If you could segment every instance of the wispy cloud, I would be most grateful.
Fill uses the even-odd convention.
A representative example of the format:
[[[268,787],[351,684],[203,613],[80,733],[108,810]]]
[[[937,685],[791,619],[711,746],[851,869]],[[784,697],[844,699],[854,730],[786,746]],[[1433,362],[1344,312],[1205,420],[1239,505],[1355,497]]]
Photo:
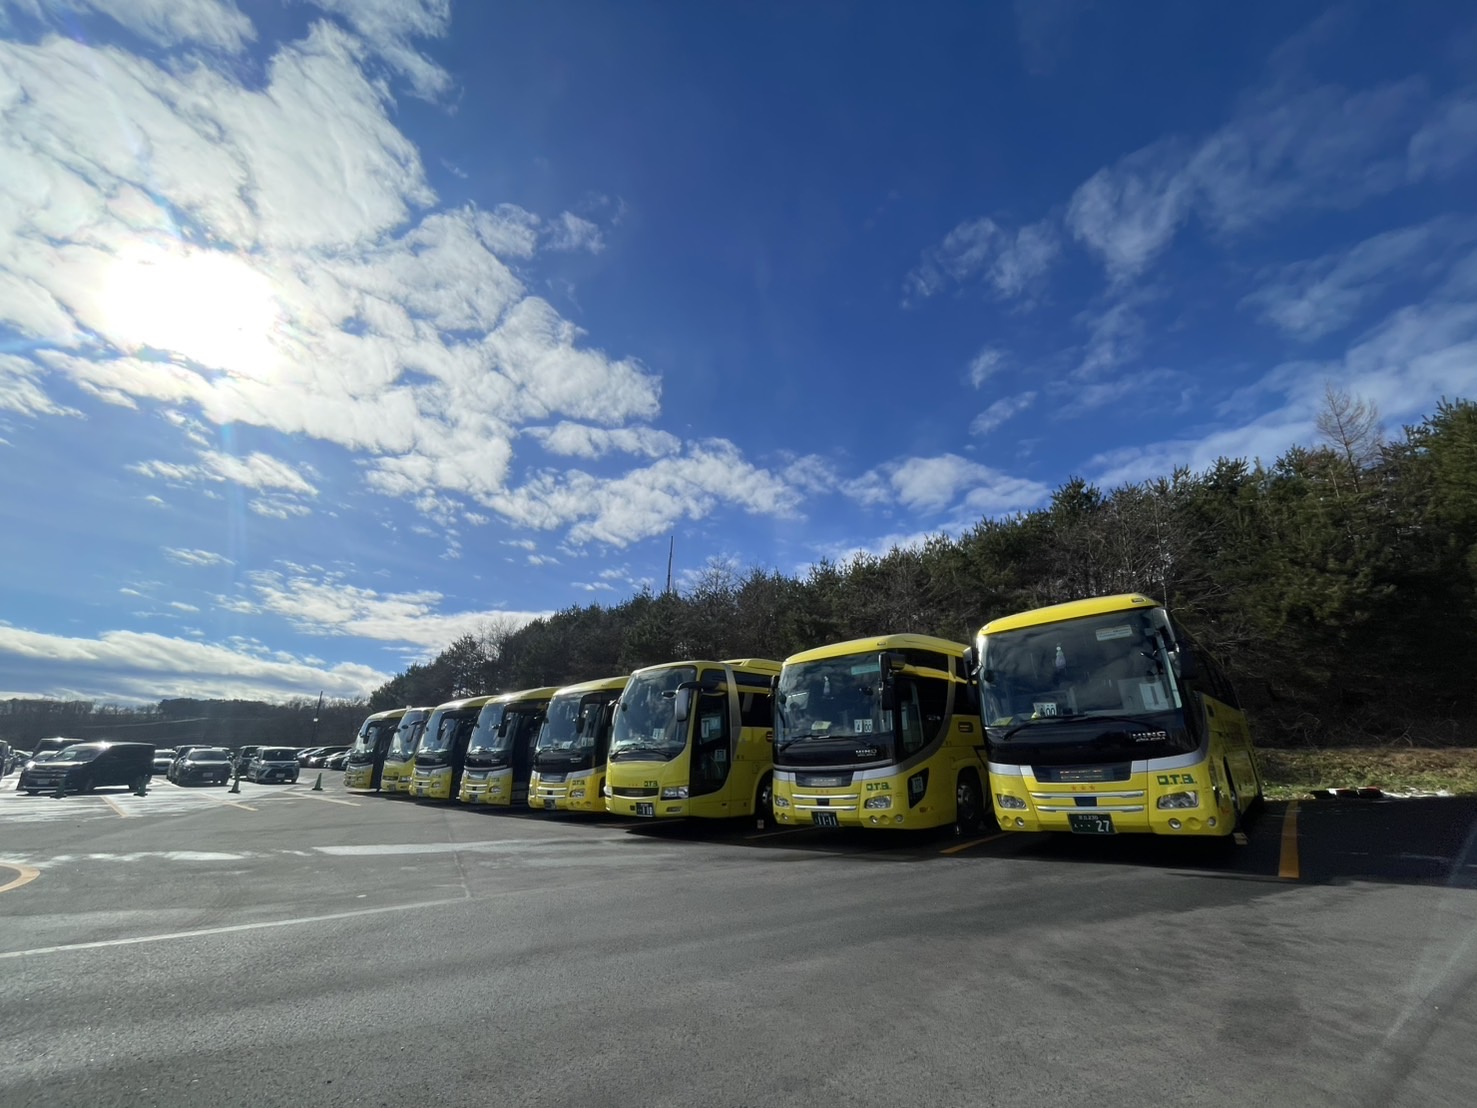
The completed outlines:
[[[1030,408],[1038,395],[1033,391],[1028,391],[1023,393],[998,399],[973,419],[970,426],[970,433],[975,436],[984,435],[998,428],[1018,414]]]
[[[199,567],[209,567],[235,564],[232,560],[221,554],[205,550],[181,548],[166,547],[163,552],[167,558],[181,565]]]
[[[565,252],[585,251],[594,254],[602,252],[605,246],[601,229],[594,223],[566,210],[550,222],[547,230],[549,250]]]
[[[209,47],[230,53],[238,53],[257,37],[254,26],[231,0],[131,0],[123,4],[112,0],[9,0],[13,5],[37,17],[47,17],[59,23],[79,12],[90,10],[111,20],[156,46],[171,47],[189,44]]]
[[[1002,299],[1018,298],[1034,288],[1050,267],[1060,250],[1060,239],[1053,223],[1047,219],[1012,230],[987,217],[981,217],[960,223],[936,246],[924,252],[918,266],[909,273],[904,283],[905,301],[915,301],[943,292],[951,286],[982,278],[996,296]]]
[[[844,485],[842,490],[861,503],[870,505],[896,503],[910,510],[926,514],[939,512],[951,507],[980,512],[994,512],[1030,507],[1040,503],[1050,492],[1038,482],[1011,476],[953,453],[928,457],[913,456],[879,467]]]
[[[406,80],[414,94],[424,99],[438,99],[451,91],[452,81],[448,72],[410,44],[416,39],[439,38],[446,34],[450,24],[451,0],[308,0],[313,4],[342,18],[388,66]],[[170,0],[154,0],[163,4]]]
[[[1303,340],[1316,339],[1354,323],[1364,308],[1399,282],[1429,278],[1444,272],[1455,250],[1477,240],[1477,221],[1447,217],[1373,236],[1345,250],[1270,271],[1264,284],[1243,300],[1285,333]]]
[[[968,382],[976,389],[981,388],[989,378],[1005,367],[1007,359],[1005,353],[997,347],[986,345],[970,361],[967,368]]]

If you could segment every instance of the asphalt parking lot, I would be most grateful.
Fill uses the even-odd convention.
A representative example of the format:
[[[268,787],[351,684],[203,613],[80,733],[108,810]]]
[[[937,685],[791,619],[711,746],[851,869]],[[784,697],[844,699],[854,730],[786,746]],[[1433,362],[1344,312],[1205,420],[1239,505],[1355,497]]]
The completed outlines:
[[[319,794],[310,785],[183,789],[158,781],[143,798],[120,790],[64,799],[15,795],[13,774],[0,789],[0,1104],[397,1104],[414,1102],[633,1105],[1132,1103],[1469,1104],[1477,1070],[1477,801],[1317,801],[1268,807],[1241,848],[1140,838],[926,837],[612,821],[462,808],[345,792],[333,772]]]

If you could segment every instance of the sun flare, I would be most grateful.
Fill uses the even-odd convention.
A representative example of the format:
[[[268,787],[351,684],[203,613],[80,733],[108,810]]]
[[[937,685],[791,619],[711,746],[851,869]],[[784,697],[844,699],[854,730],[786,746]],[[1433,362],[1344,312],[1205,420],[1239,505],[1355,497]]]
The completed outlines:
[[[104,310],[109,340],[133,353],[146,349],[163,351],[210,368],[258,379],[275,379],[281,362],[280,339],[282,313],[271,281],[237,254],[218,250],[174,246],[140,248],[117,258],[106,281]]]

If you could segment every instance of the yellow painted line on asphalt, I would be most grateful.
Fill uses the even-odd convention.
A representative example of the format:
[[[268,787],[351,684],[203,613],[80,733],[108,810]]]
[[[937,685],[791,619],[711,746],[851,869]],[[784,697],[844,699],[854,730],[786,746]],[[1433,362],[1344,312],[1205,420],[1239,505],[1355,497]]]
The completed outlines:
[[[1280,862],[1278,876],[1284,879],[1297,880],[1300,876],[1297,823],[1298,801],[1294,800],[1289,803],[1284,815],[1282,828]]]
[[[999,832],[995,834],[942,849],[940,854],[952,855],[1008,836],[1012,832]]]
[[[121,807],[113,798],[106,796],[102,796],[101,799],[118,815],[122,818],[130,818],[130,814]]]
[[[0,862],[0,868],[17,871],[18,876],[0,887],[0,893],[4,893],[24,886],[35,880],[40,874],[40,870],[34,867],[25,864]]]

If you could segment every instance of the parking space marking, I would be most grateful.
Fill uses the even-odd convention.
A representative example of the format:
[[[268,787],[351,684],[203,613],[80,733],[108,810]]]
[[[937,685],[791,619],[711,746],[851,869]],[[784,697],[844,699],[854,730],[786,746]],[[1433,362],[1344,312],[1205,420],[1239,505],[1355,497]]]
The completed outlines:
[[[1300,879],[1300,868],[1298,844],[1298,801],[1292,800],[1285,811],[1281,834],[1281,846],[1278,876],[1283,879],[1296,880]]]
[[[21,863],[0,862],[0,868],[17,871],[18,876],[0,887],[0,893],[4,893],[24,886],[35,880],[40,874],[40,869]]]
[[[131,814],[123,809],[113,798],[106,796],[102,796],[101,798],[120,818],[129,818]]]
[[[940,851],[941,854],[950,855],[962,852],[977,846],[1007,837],[1012,832],[999,832],[992,835],[948,847]]]
[[[217,797],[204,793],[193,794],[200,797],[200,798],[217,804],[230,806],[253,812],[258,811],[255,807],[236,801],[223,800]]]
[[[307,792],[290,792],[282,794],[293,798],[311,799],[319,801],[352,806],[359,806],[359,802],[355,801],[316,795],[309,791]]]
[[[67,944],[16,951],[0,952],[0,960],[5,960],[56,953],[144,944],[200,937],[334,921],[388,913],[443,907],[466,902],[466,897],[453,898],[319,915],[224,926],[171,933]],[[502,895],[516,895],[514,890],[501,893],[493,893],[476,898],[480,900]]]

